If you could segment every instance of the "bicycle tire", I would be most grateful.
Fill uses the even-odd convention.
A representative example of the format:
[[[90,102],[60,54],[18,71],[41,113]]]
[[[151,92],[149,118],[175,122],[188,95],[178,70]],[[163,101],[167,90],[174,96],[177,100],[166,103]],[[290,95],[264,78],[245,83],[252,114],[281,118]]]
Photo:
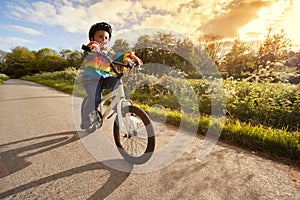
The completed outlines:
[[[154,129],[149,117],[143,110],[133,105],[124,106],[123,110],[122,117],[125,121],[123,122],[126,127],[126,129],[130,132],[130,136],[128,138],[120,129],[118,123],[118,117],[115,118],[113,131],[114,133],[114,137],[115,143],[118,148],[118,150],[125,160],[133,164],[143,164],[148,161],[151,157],[153,153],[155,146],[155,138]],[[135,151],[136,152],[130,152],[134,148],[138,148],[140,140],[146,142],[145,146],[139,154]],[[127,144],[131,144],[135,146],[128,148]],[[138,127],[138,128],[134,126],[138,124],[143,126]]]

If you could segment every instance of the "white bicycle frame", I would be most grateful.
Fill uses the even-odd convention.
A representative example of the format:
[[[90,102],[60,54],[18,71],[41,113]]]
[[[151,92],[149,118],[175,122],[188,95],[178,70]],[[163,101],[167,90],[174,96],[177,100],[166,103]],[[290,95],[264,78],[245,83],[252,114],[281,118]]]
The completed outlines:
[[[128,134],[125,126],[124,125],[122,118],[123,117],[122,113],[122,109],[127,105],[131,105],[131,102],[125,99],[125,95],[124,86],[121,78],[118,80],[120,81],[118,87],[108,94],[102,97],[101,100],[102,98],[100,105],[100,111],[102,114],[103,119],[104,119],[109,116],[109,115],[114,107],[117,107],[117,111],[118,123],[119,127],[124,133]],[[104,104],[108,99],[112,99],[112,101],[110,105],[108,105],[104,113],[102,113],[102,112],[104,105]]]

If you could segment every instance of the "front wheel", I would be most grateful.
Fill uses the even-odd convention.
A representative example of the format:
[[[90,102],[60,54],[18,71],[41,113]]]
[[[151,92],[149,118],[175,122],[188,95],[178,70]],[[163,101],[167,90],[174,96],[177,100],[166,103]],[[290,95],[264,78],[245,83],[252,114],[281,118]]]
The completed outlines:
[[[122,119],[126,132],[120,129],[118,123],[118,115],[116,118],[114,124],[114,139],[119,151],[124,158],[129,162],[135,164],[142,164],[148,161],[152,155],[154,150],[155,144],[155,138],[153,126],[148,115],[144,111],[139,108],[135,106],[130,105],[124,107],[122,111]]]

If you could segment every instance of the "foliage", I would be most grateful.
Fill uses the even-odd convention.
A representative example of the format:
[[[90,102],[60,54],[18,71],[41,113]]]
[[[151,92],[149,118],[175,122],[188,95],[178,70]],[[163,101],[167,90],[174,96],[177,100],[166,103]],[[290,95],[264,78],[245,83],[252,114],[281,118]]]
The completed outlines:
[[[30,75],[24,76],[22,78],[23,80],[34,81],[48,86],[67,93],[72,94],[74,88],[74,84],[77,79],[78,76],[80,71],[75,69],[76,68],[68,68],[62,71],[50,72],[44,72],[29,76]]]
[[[212,96],[213,89],[218,87],[218,79],[213,78],[201,79],[190,79],[189,83],[191,87],[183,82],[182,78],[169,74],[165,75],[145,76],[141,74],[136,76],[130,76],[130,82],[140,86],[132,95],[131,99],[151,105],[158,104],[170,109],[182,109],[182,105],[191,105],[190,98],[191,94],[186,91],[194,91],[197,97],[199,103],[199,107],[189,106],[190,112],[199,111],[206,114],[211,114],[212,106],[218,105],[219,113],[224,113],[222,109],[226,106],[221,103],[226,97],[226,105],[228,114],[232,117],[245,122],[249,122],[256,125],[261,124],[272,127],[282,129],[295,130],[299,130],[300,98],[300,86],[296,85],[280,83],[264,82],[250,82],[246,79],[240,81],[229,79],[224,82],[224,91],[217,92]],[[177,97],[181,97],[180,102]]]
[[[228,119],[224,125],[219,128],[222,128],[222,132],[220,138],[224,141],[233,144],[255,151],[269,155],[282,157],[286,159],[291,159],[300,160],[300,132],[289,132],[285,130],[281,130],[268,127],[264,127],[260,125],[254,126],[248,123],[242,123],[238,120]],[[215,125],[220,127],[220,122],[216,119],[212,120],[209,116],[203,115],[199,118],[195,118],[191,115],[187,116],[178,111],[166,110],[166,113],[162,113],[161,110],[150,109],[149,105],[140,105],[145,111],[149,113],[151,112],[151,116],[155,115],[156,119],[167,116],[166,121],[167,123],[172,124],[176,126],[180,126],[181,121],[184,120],[189,121],[188,127],[183,127],[189,129],[187,128],[198,126],[199,133],[206,133],[209,127]]]
[[[267,128],[260,125],[256,126],[250,125],[252,124],[241,123],[238,121],[227,122],[223,129],[221,139],[233,144],[244,147],[251,150],[260,152],[269,155],[278,156],[286,159],[291,158],[291,159],[300,160],[300,132],[287,132],[286,130],[282,130],[274,129],[269,127]]]
[[[287,59],[288,53],[291,47],[291,40],[287,38],[286,37],[284,30],[283,30],[279,33],[271,35],[271,29],[269,29],[268,33],[264,42],[260,47],[258,53],[258,57],[257,61],[258,65],[256,66],[260,66],[260,64],[263,68],[265,67],[271,63],[271,67],[272,67],[276,68],[276,63],[281,63],[283,67]]]
[[[136,101],[150,105],[158,104],[170,109],[182,109],[185,105],[189,105],[189,112],[199,111],[206,114],[210,115],[213,106],[220,110],[214,112],[224,113],[224,108],[226,107],[228,115],[239,120],[257,125],[261,124],[267,126],[281,129],[294,130],[299,130],[300,102],[300,85],[283,84],[279,83],[254,82],[230,80],[224,81],[224,92],[220,91],[212,95],[214,88],[218,88],[218,82],[214,79],[197,79],[189,80],[189,85],[183,84],[183,81],[179,78],[168,76],[164,76],[159,78],[155,76],[144,76],[151,80],[146,80],[140,77],[143,80],[135,79],[129,80],[141,86],[133,93],[131,98]],[[192,106],[191,97],[191,91],[195,92],[199,107]],[[221,103],[226,99],[226,105]]]
[[[49,48],[44,48],[38,51],[30,51],[27,47],[19,47],[19,46],[12,49],[11,53],[1,53],[1,71],[6,74],[13,78],[19,78],[26,75],[31,75],[40,72],[51,72],[63,70],[69,67],[79,68],[83,60],[83,56],[81,52],[77,51],[66,50],[62,50],[59,55],[56,51]]]
[[[0,50],[0,74],[2,71],[3,73],[6,68],[6,60],[7,52]]]
[[[17,78],[25,75],[34,71],[34,62],[36,58],[35,54],[27,48],[23,47],[17,47],[13,49],[12,48],[12,52],[7,54],[6,59],[6,68],[4,71],[4,73],[13,78]]]
[[[67,66],[68,68],[70,67],[74,68],[79,69],[83,61],[83,53],[81,51],[77,50],[71,51],[73,50],[67,49],[62,49],[59,53],[63,59],[64,58],[67,62]]]
[[[170,33],[157,32],[152,35],[144,35],[139,37],[133,49],[137,53],[135,54],[142,59],[144,63],[154,63],[170,67],[174,70],[179,70],[184,73],[190,76],[199,76],[199,69],[201,64],[204,63],[201,59],[209,60],[208,55],[204,53],[187,38],[182,39],[178,38],[178,39]],[[147,67],[146,72],[154,74],[161,74],[160,70],[153,70]]]
[[[232,47],[230,51],[226,56],[222,64],[223,65],[225,65],[225,68],[228,73],[229,76],[241,76],[243,73],[248,72],[252,73],[255,69],[255,64],[254,66],[255,60],[255,55],[254,53],[247,44],[239,39],[236,39],[233,43]]]
[[[113,47],[112,45],[112,50],[116,52],[131,52],[131,49],[129,44],[126,40],[122,39],[117,39],[114,43]]]
[[[226,44],[223,40],[223,37],[220,35],[208,34],[204,34],[206,35],[202,35],[199,39],[199,41],[201,45],[208,54],[210,56],[211,60],[215,62],[215,64],[218,64],[220,60],[221,60],[225,53],[227,42]]]
[[[289,130],[299,130],[300,102],[300,85],[296,85],[264,82],[263,83],[242,81],[231,80],[225,82],[226,95],[227,99],[227,109],[230,116],[245,122],[249,122],[256,125],[260,124],[277,128],[283,128]]]
[[[295,51],[290,51],[288,54],[288,58],[285,65],[291,67],[298,67],[296,68],[300,69],[300,51],[294,52]]]
[[[67,65],[67,61],[63,58],[55,51],[51,49],[47,48],[43,48],[36,53],[36,61],[34,67],[32,68],[36,70],[32,71],[32,73],[36,73],[40,71],[44,71],[51,72],[63,70]]]
[[[9,77],[7,75],[0,73],[0,84],[1,84],[5,81],[9,79]]]
[[[298,74],[300,71],[300,61],[299,52],[293,52],[289,51],[291,45],[290,40],[286,38],[284,31],[278,34],[271,34],[271,28],[264,41],[261,45],[258,51],[252,50],[249,45],[239,39],[235,40],[234,42],[224,41],[223,37],[219,35],[203,35],[199,40],[199,45],[194,43],[187,38],[181,38],[169,33],[161,32],[157,32],[150,35],[146,34],[139,37],[132,49],[142,59],[145,64],[158,64],[168,66],[173,69],[178,70],[190,77],[214,76],[220,73],[213,68],[219,67],[219,69],[224,70],[222,73],[224,77],[232,76],[236,78],[248,77],[254,74],[262,79],[266,75],[261,75],[261,72],[273,70],[270,76],[274,75],[274,69],[283,69],[285,65],[290,66],[298,67]],[[57,71],[72,67],[79,69],[83,59],[83,54],[77,50],[62,49],[59,53],[54,50],[48,48],[44,48],[38,51],[31,51],[24,47],[15,47],[10,53],[0,51],[0,67],[1,72],[9,75],[12,77],[17,78],[24,75],[28,75],[46,71]],[[130,51],[131,49],[128,42],[124,39],[117,39],[113,45],[113,50],[118,51]],[[300,81],[300,74],[291,77],[292,81],[296,83]],[[154,74],[160,73],[160,70],[154,71],[147,67],[148,72]],[[279,79],[273,77],[275,81]]]

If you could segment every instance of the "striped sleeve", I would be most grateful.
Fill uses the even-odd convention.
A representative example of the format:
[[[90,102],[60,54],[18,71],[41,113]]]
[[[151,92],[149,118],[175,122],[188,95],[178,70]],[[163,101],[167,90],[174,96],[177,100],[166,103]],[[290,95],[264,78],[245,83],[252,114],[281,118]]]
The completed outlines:
[[[127,64],[126,59],[127,58],[133,59],[132,58],[132,53],[116,52],[118,53],[110,52],[108,54],[111,59],[115,61],[120,63]]]

